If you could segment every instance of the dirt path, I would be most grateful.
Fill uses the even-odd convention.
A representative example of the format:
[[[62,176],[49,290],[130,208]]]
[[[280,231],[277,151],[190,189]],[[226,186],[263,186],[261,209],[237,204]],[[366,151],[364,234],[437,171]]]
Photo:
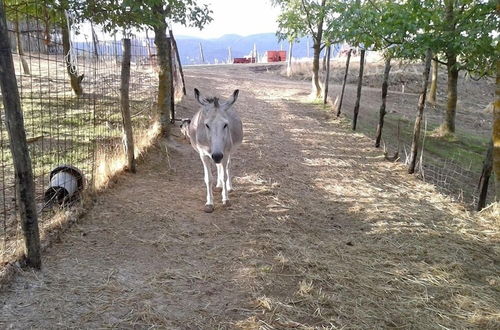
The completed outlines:
[[[137,175],[123,175],[114,187],[97,198],[96,205],[45,254],[43,272],[21,272],[0,296],[0,328],[177,328],[204,329],[227,328],[375,328],[388,327],[411,328],[467,327],[494,328],[499,326],[499,258],[496,232],[485,228],[490,224],[473,222],[459,207],[435,192],[434,188],[406,175],[399,165],[386,162],[364,136],[351,133],[343,122],[330,120],[327,113],[304,101],[309,85],[304,82],[290,82],[265,73],[255,73],[243,67],[201,67],[186,69],[188,87],[228,96],[235,87],[241,90],[237,108],[244,120],[246,140],[234,159],[235,188],[230,209],[223,209],[218,195],[214,214],[202,213],[205,195],[201,161],[186,142],[171,153],[169,168],[164,152],[155,147],[140,165]],[[186,115],[194,113],[195,103],[191,98],[181,103]]]

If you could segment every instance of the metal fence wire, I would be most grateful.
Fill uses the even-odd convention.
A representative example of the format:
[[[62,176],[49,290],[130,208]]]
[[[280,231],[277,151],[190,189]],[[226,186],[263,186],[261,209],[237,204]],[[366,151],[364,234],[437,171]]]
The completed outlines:
[[[121,42],[112,36],[102,36],[100,41],[94,33],[83,38],[80,31],[70,28],[70,62],[63,46],[62,27],[47,18],[44,7],[31,4],[29,8],[21,5],[6,7],[8,26],[29,149],[34,173],[37,206],[40,211],[48,201],[45,196],[51,177],[51,171],[62,164],[77,168],[84,175],[86,187],[94,188],[105,180],[106,168],[112,166],[113,159],[122,149],[122,121],[120,103]],[[130,105],[134,134],[139,138],[150,128],[156,103],[157,79],[154,43],[149,40],[132,39],[131,53]],[[16,211],[14,173],[2,102],[0,103],[2,115],[0,125],[0,264],[9,259],[18,249],[20,231]],[[79,77],[84,92],[78,97],[71,86],[69,72]],[[41,228],[50,215],[42,215],[39,219]]]

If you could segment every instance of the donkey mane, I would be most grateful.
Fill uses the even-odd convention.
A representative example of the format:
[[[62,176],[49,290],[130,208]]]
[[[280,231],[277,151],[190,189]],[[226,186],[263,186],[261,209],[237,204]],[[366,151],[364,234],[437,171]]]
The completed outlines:
[[[219,98],[217,97],[211,97],[209,98],[205,98],[204,101],[210,104],[214,104],[215,107],[219,107]]]

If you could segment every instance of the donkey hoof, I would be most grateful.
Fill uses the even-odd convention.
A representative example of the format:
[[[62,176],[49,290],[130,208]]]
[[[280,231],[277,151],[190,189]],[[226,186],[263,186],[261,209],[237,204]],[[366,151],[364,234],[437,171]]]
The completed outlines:
[[[227,201],[223,201],[223,206],[227,207],[231,206],[231,204],[229,200],[225,200]]]
[[[204,212],[208,213],[212,213],[214,210],[214,205],[211,205],[207,204],[206,206],[205,204],[204,211]]]

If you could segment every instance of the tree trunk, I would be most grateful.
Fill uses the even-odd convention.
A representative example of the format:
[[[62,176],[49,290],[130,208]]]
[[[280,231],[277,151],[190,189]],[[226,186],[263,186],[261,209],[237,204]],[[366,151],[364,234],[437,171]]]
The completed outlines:
[[[421,123],[425,107],[425,103],[429,76],[431,64],[432,52],[429,48],[426,53],[425,62],[425,66],[423,76],[422,88],[418,104],[418,110],[415,122],[412,142],[410,154],[410,161],[408,169],[408,173],[412,174],[415,170],[416,163],[418,150],[420,139]]]
[[[495,175],[495,181],[496,201],[500,203],[500,60],[497,58],[496,67],[497,67],[496,80],[495,100],[494,104],[493,125],[493,141],[494,145],[493,156],[493,168]],[[497,9],[500,10],[500,0]]]
[[[345,73],[344,75],[342,89],[338,107],[337,110],[337,117],[339,117],[341,113],[341,109],[344,95],[345,89],[348,73],[351,55],[352,53],[352,49],[349,49],[346,62]]]
[[[164,23],[160,26],[156,26],[153,28],[155,35],[155,44],[157,48],[159,84],[158,89],[158,118],[163,136],[170,137],[170,117],[173,110],[172,105],[173,94],[172,89],[173,83],[171,67],[171,48],[170,41],[166,34],[167,25]]]
[[[289,49],[287,63],[287,77],[291,77],[292,73],[292,57],[293,43],[291,40],[289,43]]]
[[[441,131],[443,135],[451,134],[455,133],[455,123],[457,100],[457,94],[458,76],[459,72],[456,66],[456,55],[452,54],[448,56],[447,69],[448,69],[447,104],[445,119],[441,127]]]
[[[312,96],[316,98],[320,98],[322,95],[322,89],[320,84],[319,75],[319,66],[321,46],[315,39],[314,47],[313,45],[314,53],[313,61],[312,74]]]
[[[364,49],[361,50],[360,59],[360,64],[358,81],[357,92],[356,103],[355,103],[353,119],[352,128],[354,130],[356,130],[358,114],[359,114],[360,102],[361,97],[362,85],[364,66],[365,52],[367,51]]]
[[[30,68],[24,56],[25,54],[23,48],[21,36],[21,34],[20,25],[18,15],[16,12],[16,18],[14,22],[16,31],[17,50],[20,60],[22,64],[24,74],[28,75],[32,74],[30,72]]]
[[[129,93],[130,71],[131,49],[131,40],[127,38],[123,40],[123,55],[121,71],[121,85],[120,89],[121,97],[121,106],[123,129],[124,138],[123,138],[125,150],[127,157],[127,167],[130,172],[135,173],[136,171],[136,166],[134,152],[134,145],[132,123],[130,111]]]
[[[91,28],[92,37],[94,52],[94,54],[96,58],[97,60],[99,56],[98,51],[98,43],[97,34],[95,32],[92,21],[90,24]]]
[[[481,211],[485,207],[489,183],[489,180],[491,175],[493,163],[493,141],[491,141],[487,150],[486,156],[483,163],[483,166],[481,175],[478,188],[479,188],[479,197],[477,207],[477,211]]]
[[[33,177],[32,166],[27,143],[23,116],[11,50],[10,45],[3,1],[0,2],[0,85],[5,115],[5,122],[8,133],[15,174],[16,186],[16,200],[19,210],[20,219],[25,242],[26,256],[27,265],[40,270],[41,264],[40,242],[37,213],[35,199],[35,190]]]
[[[187,95],[186,91],[185,82],[182,65],[181,63],[180,56],[178,50],[177,44],[173,34],[172,30],[169,30],[170,39],[172,44],[172,48],[175,53],[176,60],[178,64],[179,71],[181,78],[182,87],[182,91],[183,95]]]
[[[68,27],[66,16],[63,11],[62,15],[64,18],[61,25],[62,40],[63,46],[63,52],[65,56],[66,66],[67,72],[69,76],[71,86],[74,92],[78,96],[83,95],[83,89],[81,83],[83,79],[84,75],[78,76],[77,68],[73,64],[72,54],[70,50],[71,49],[70,42],[70,33]]]
[[[330,73],[330,62],[331,50],[331,46],[328,46],[326,53],[327,60],[326,69],[326,75],[324,85],[324,98],[323,103],[326,104],[327,104],[328,92],[329,83]]]
[[[455,48],[454,50],[453,40],[450,40],[448,49],[446,50],[448,82],[447,83],[447,105],[445,119],[441,126],[441,133],[444,135],[453,134],[455,131],[455,121],[457,101],[457,85],[458,81],[457,54]],[[455,36],[456,24],[454,12],[455,0],[444,0],[445,8],[445,17],[444,21],[445,25],[445,32],[451,36]]]
[[[437,100],[437,88],[438,72],[438,68],[439,62],[438,64],[437,60],[433,60],[432,63],[432,75],[430,88],[428,96],[427,101],[432,104],[436,104]]]
[[[380,147],[381,140],[385,114],[386,114],[386,101],[388,90],[388,85],[389,77],[391,66],[391,58],[388,56],[385,61],[385,65],[384,72],[382,88],[382,103],[380,107],[379,114],[379,122],[377,128],[375,142],[375,146],[376,148]]]

